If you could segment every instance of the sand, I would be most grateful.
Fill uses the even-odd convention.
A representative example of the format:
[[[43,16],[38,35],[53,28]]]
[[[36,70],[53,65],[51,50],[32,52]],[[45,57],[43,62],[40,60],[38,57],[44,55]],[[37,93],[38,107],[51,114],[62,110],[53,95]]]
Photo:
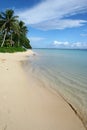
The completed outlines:
[[[0,53],[0,130],[85,130],[85,129],[81,121],[74,112],[69,105],[65,102],[61,96],[50,90],[41,86],[36,85],[34,78],[33,80],[30,74],[28,77],[22,66],[20,61],[24,61],[25,60],[31,55],[33,55],[33,53],[30,49],[29,51],[20,53],[15,53],[11,54],[7,53]]]

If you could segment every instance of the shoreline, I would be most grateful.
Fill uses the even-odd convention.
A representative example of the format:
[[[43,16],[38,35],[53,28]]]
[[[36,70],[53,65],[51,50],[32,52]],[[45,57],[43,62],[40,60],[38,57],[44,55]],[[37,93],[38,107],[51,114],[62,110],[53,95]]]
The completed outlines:
[[[46,88],[44,88],[40,86],[39,87],[29,74],[29,77],[27,76],[25,71],[24,71],[20,61],[28,60],[27,59],[29,56],[35,54],[30,50],[26,52],[20,52],[11,54],[7,53],[0,53],[0,74],[1,72],[0,81],[0,129],[3,130],[30,130],[28,129],[35,130],[59,130],[85,130],[85,129],[81,121],[78,117],[70,107],[64,100],[60,95],[56,95]]]

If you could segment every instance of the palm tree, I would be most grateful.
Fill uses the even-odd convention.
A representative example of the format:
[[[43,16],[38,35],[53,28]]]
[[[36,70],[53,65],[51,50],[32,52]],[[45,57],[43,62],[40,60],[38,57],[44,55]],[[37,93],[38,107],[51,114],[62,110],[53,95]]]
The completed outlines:
[[[26,35],[28,31],[27,27],[26,27],[24,22],[22,21],[20,21],[19,24],[19,26],[21,34]]]
[[[29,44],[30,42],[28,38],[27,37],[27,30],[28,32],[26,25],[25,27],[25,23],[22,21],[20,21],[16,18],[18,18],[18,16],[14,16],[14,11],[10,9],[8,10],[4,11],[6,12],[1,12],[0,15],[0,39],[1,45],[0,45],[1,47],[6,46],[13,46],[13,43],[15,47],[22,46],[20,47],[24,46],[26,48],[31,48],[30,44]]]
[[[18,46],[20,46],[20,41],[22,37],[26,37],[27,31],[28,33],[27,27],[26,27],[24,22],[22,21],[18,21],[16,25],[16,28],[15,33],[17,36],[18,42]]]
[[[3,46],[4,45],[7,34],[11,35],[11,41],[12,39],[12,35],[11,34],[13,30],[14,32],[15,28],[15,24],[17,21],[18,16],[14,16],[14,11],[10,9],[8,10],[6,10],[4,14],[4,12],[1,12],[0,17],[0,30],[3,32],[4,36],[3,41],[1,45],[2,48]]]

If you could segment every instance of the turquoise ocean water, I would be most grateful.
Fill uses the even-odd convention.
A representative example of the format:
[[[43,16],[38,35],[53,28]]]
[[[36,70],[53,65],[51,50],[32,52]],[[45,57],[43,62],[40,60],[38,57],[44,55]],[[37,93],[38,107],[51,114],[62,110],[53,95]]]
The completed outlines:
[[[30,57],[26,64],[28,72],[31,72],[36,81],[42,86],[45,87],[49,87],[60,93],[65,99],[67,102],[71,104],[79,116],[83,121],[83,122],[87,128],[87,50],[68,50],[50,49],[35,49],[33,50],[36,54],[36,55],[32,57]]]

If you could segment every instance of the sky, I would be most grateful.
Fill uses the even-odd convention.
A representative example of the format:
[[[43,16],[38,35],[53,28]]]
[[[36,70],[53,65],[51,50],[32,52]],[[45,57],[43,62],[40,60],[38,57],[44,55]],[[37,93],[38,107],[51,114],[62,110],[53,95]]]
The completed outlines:
[[[0,0],[0,12],[3,11],[5,11],[7,9],[12,9],[15,11],[15,15],[18,15],[20,20],[23,20],[28,28],[29,32],[28,32],[27,36],[30,40],[30,43],[33,48],[68,48],[72,49],[75,48],[83,49],[87,49],[87,0],[44,0]]]

